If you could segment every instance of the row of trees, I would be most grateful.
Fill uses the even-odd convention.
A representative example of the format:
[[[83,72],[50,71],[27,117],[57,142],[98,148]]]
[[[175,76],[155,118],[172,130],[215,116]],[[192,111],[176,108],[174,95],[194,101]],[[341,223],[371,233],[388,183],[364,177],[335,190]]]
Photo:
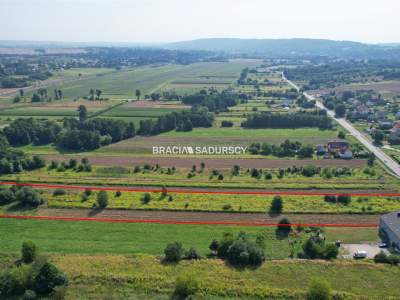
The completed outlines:
[[[153,119],[141,120],[139,124],[139,128],[137,133],[141,135],[153,135],[173,130],[182,131],[191,131],[195,127],[211,127],[215,117],[213,113],[209,112],[207,108],[199,105],[195,105],[189,110],[183,110],[179,112],[174,112],[166,114],[159,117],[155,122]]]
[[[314,148],[310,145],[302,145],[299,141],[291,142],[290,140],[286,140],[279,145],[270,144],[266,143],[260,144],[262,143],[252,143],[249,148],[248,151],[252,154],[271,155],[279,157],[293,157],[297,155],[300,158],[311,158],[314,153]]]
[[[203,90],[198,93],[182,97],[182,102],[185,104],[194,105],[198,104],[199,105],[207,107],[210,112],[216,112],[227,111],[229,107],[237,105],[240,101],[241,95],[239,94],[233,93],[226,91],[209,93],[205,90]]]
[[[18,173],[24,170],[31,170],[40,168],[45,165],[45,161],[38,156],[34,156],[31,158],[26,156],[22,151],[11,149],[8,142],[6,137],[2,134],[0,134],[0,174],[7,174]]]
[[[287,114],[273,114],[266,112],[261,113],[248,115],[246,120],[242,122],[241,126],[245,128],[290,128],[313,127],[317,127],[320,129],[332,129],[332,123],[330,119],[326,116],[326,112],[320,114],[304,112],[299,112]]]

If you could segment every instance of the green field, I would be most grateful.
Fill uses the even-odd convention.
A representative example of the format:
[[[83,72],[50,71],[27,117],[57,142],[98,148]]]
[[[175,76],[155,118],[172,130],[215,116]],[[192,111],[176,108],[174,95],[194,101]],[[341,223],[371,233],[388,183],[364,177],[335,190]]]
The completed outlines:
[[[220,239],[225,232],[230,232],[236,235],[243,230],[253,239],[257,234],[263,233],[267,239],[266,244],[266,255],[271,259],[280,259],[288,257],[290,250],[288,239],[278,239],[275,235],[275,228],[246,227],[240,226],[210,225],[177,225],[133,223],[102,223],[87,221],[59,221],[0,219],[0,236],[2,243],[0,243],[0,252],[15,253],[19,252],[21,244],[24,240],[30,239],[38,245],[42,252],[53,253],[100,254],[115,254],[146,253],[156,255],[162,254],[165,245],[173,241],[181,241],[186,248],[196,247],[203,256],[209,253],[208,247],[213,239]],[[376,229],[351,229],[341,228],[339,234],[333,229],[331,238],[331,229],[327,227],[326,232],[328,240],[334,241],[338,235],[342,237],[346,233],[350,237],[352,242],[369,240],[376,241]],[[303,240],[303,235],[290,238],[299,242]],[[346,241],[345,236],[341,240]]]
[[[61,89],[65,98],[71,99],[88,96],[90,88],[103,90],[102,97],[114,99],[129,99],[134,98],[134,91],[139,88],[142,93],[142,98],[146,94],[159,91],[166,91],[172,89],[178,93],[184,93],[188,92],[187,85],[191,91],[193,82],[203,88],[221,84],[222,77],[227,87],[230,82],[234,82],[241,70],[247,66],[255,65],[260,61],[252,61],[234,60],[234,61],[222,63],[198,63],[187,65],[176,65],[148,66],[129,69],[106,73],[106,71],[88,79],[83,79],[59,85],[51,86],[46,89],[52,92],[54,88]],[[209,78],[204,84],[197,84],[200,78]],[[68,70],[67,72],[73,75],[77,75],[80,71]],[[174,86],[174,82],[179,83],[179,86]]]

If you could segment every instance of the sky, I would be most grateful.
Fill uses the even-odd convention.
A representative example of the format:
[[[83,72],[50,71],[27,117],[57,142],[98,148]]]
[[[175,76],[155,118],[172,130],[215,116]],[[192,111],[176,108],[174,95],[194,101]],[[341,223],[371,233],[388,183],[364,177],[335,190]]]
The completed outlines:
[[[245,38],[323,38],[337,40],[349,40],[372,43],[400,42],[400,0],[395,0],[0,0],[0,40],[58,41],[77,42],[139,42],[154,43],[220,37]]]

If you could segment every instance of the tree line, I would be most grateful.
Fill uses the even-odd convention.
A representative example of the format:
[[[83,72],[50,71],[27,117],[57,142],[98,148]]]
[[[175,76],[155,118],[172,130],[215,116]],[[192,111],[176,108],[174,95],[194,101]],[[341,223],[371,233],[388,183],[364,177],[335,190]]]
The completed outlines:
[[[292,128],[313,127],[317,127],[320,129],[332,129],[332,123],[330,119],[326,116],[326,112],[319,111],[319,113],[309,112],[298,112],[286,114],[279,114],[281,113],[274,114],[267,112],[265,112],[249,115],[246,120],[242,122],[241,126],[245,128]]]
[[[195,105],[199,105],[207,107],[210,112],[218,112],[227,111],[229,106],[234,106],[238,104],[241,97],[243,97],[238,94],[229,92],[230,91],[214,92],[209,93],[205,90],[203,90],[198,93],[193,94],[185,96],[181,99],[184,104]]]

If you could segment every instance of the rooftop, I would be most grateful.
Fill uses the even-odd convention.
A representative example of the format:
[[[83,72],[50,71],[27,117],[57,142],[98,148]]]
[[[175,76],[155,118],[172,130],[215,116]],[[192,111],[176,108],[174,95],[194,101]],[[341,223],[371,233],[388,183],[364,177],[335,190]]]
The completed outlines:
[[[381,220],[385,222],[388,227],[400,238],[400,211],[396,211],[396,212],[389,213],[382,216],[381,219]]]

